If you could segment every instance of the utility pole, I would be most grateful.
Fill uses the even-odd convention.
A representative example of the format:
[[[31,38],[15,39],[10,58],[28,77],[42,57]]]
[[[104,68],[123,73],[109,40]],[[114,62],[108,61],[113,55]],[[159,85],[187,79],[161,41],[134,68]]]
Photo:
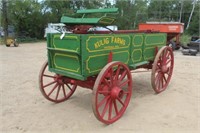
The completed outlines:
[[[6,43],[6,40],[8,36],[8,22],[7,9],[7,0],[2,0],[2,14],[3,22],[4,36],[4,43]]]

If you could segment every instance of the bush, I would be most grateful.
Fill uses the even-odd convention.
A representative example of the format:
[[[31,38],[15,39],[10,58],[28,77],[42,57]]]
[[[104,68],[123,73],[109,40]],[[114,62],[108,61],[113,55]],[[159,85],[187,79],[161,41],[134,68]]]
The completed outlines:
[[[191,37],[192,36],[185,33],[183,34],[182,34],[180,38],[181,44],[186,45],[190,42]]]

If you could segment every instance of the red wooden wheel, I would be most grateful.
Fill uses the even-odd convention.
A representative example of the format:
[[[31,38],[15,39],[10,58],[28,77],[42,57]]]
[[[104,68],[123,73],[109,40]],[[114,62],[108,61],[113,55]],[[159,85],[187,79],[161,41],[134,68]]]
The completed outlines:
[[[93,91],[92,103],[93,111],[97,119],[106,124],[110,124],[114,122],[120,118],[122,116],[126,109],[129,103],[132,93],[132,79],[130,71],[128,67],[124,64],[120,62],[111,62],[104,67],[99,74],[95,82],[94,88]]]
[[[155,58],[153,65],[151,79],[151,83],[153,88],[156,93],[159,93],[165,90],[169,83],[173,72],[174,64],[174,57],[173,52],[171,48],[167,46],[163,46],[158,52]]]
[[[76,89],[77,85],[70,84],[65,82],[65,77],[54,73],[49,72],[47,68],[48,64],[48,62],[46,61],[41,69],[39,76],[39,87],[41,92],[45,98],[53,102],[57,103],[62,102],[68,99],[73,94]]]

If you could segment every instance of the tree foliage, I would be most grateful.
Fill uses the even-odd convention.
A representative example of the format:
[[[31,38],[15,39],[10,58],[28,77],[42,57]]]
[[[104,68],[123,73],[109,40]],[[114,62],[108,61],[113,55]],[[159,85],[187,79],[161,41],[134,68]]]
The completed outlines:
[[[187,25],[190,14],[193,6],[192,4],[193,0],[59,0],[60,1],[50,0],[45,0],[41,1],[35,0],[1,0],[3,1],[7,1],[7,5],[8,11],[7,9],[8,21],[9,25],[13,25],[15,28],[18,35],[24,33],[31,37],[43,38],[45,26],[49,23],[58,23],[62,15],[65,14],[69,15],[73,14],[76,10],[80,9],[105,8],[115,7],[119,8],[119,15],[117,16],[117,20],[116,24],[118,25],[119,29],[137,29],[138,24],[148,21],[177,21],[181,20],[181,22]],[[200,1],[198,0],[191,19],[190,26],[187,32],[191,34],[195,34],[199,35],[199,31],[200,5]],[[3,25],[3,19],[1,16],[1,21]],[[0,5],[2,11],[2,1]],[[114,6],[112,2],[113,2],[114,1]]]

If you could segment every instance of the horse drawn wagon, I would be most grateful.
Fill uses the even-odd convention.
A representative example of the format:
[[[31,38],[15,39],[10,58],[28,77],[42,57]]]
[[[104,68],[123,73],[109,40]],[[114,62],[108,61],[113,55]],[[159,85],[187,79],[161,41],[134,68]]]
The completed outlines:
[[[92,90],[92,109],[97,119],[106,124],[110,124],[118,120],[124,113],[130,101],[132,93],[132,78],[131,71],[139,68],[152,69],[151,78],[152,87],[157,94],[165,90],[169,83],[172,75],[174,63],[174,58],[172,49],[166,45],[166,33],[145,33],[144,31],[126,30],[111,30],[97,31],[94,27],[99,26],[106,27],[108,25],[112,25],[115,20],[116,19],[109,14],[118,12],[118,8],[112,8],[110,9],[100,9],[78,10],[76,14],[82,14],[81,18],[75,18],[64,16],[61,18],[61,22],[67,25],[68,33],[51,33],[47,34],[47,49],[48,61],[44,63],[39,75],[39,87],[44,97],[50,101],[57,103],[65,101],[72,96],[78,86],[84,88],[88,88]],[[87,15],[92,13],[103,13],[104,15],[98,18],[88,18]]]

